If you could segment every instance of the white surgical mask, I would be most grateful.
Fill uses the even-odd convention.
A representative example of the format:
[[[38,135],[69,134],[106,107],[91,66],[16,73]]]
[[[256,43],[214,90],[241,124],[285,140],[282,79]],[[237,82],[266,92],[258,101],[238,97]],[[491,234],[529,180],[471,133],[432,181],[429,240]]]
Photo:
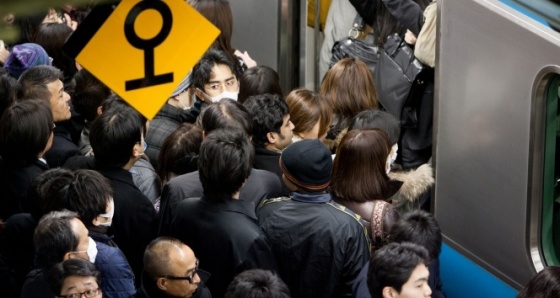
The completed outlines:
[[[95,263],[95,260],[98,252],[96,242],[90,237],[88,237],[89,239],[88,247],[86,252],[91,263]]]
[[[391,169],[391,166],[396,159],[397,159],[398,145],[396,144],[395,143],[392,147],[386,162],[386,172],[388,175]]]
[[[238,91],[232,92],[228,91],[224,91],[219,95],[212,97],[211,98],[211,99],[213,103],[217,103],[218,102],[224,98],[229,98],[234,100],[237,101],[238,95]]]

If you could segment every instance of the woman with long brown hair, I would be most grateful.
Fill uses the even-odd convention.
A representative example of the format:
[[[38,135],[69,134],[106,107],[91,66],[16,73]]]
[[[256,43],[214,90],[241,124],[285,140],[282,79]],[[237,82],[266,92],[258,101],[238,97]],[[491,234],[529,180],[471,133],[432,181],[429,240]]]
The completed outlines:
[[[379,107],[377,93],[371,72],[365,63],[354,58],[345,58],[336,63],[327,73],[321,85],[320,94],[324,96],[333,111],[334,115],[330,128],[327,134],[327,139],[325,143],[332,151],[334,151],[344,133],[340,133],[348,127],[353,117],[361,111]]]

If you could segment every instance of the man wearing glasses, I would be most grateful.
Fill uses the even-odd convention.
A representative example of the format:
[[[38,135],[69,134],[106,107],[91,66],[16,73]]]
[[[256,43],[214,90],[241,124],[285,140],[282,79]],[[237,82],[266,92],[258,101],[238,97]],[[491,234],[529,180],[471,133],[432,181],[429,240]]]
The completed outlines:
[[[148,246],[144,254],[144,270],[142,276],[141,286],[133,297],[138,298],[177,297],[186,298],[193,297],[197,298],[204,297],[211,297],[209,290],[204,285],[202,279],[207,279],[209,275],[198,270],[199,261],[195,256],[193,251],[186,245],[177,239],[168,237],[161,237],[152,241]]]

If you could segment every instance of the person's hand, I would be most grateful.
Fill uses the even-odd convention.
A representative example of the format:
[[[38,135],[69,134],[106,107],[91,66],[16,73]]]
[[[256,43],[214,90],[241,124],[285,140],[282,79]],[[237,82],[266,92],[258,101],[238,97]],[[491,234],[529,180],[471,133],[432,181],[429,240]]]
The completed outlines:
[[[414,45],[416,43],[416,39],[417,39],[415,35],[409,30],[407,30],[407,31],[404,38],[405,42],[410,45]]]
[[[3,65],[7,59],[10,53],[5,47],[4,41],[0,40],[0,64],[2,64]]]
[[[257,64],[249,55],[246,51],[242,53],[238,50],[237,50],[233,53],[237,56],[240,57],[247,66],[249,68],[256,66]]]
[[[75,21],[71,19],[70,15],[69,15],[66,13],[64,13],[65,21],[66,21],[66,25],[70,27],[74,32],[79,24]]]

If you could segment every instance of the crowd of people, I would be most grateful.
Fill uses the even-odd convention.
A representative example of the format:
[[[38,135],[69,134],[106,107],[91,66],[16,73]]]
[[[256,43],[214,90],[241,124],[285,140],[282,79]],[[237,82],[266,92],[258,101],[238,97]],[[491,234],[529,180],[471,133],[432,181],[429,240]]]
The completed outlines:
[[[29,16],[11,16],[11,21],[22,29],[20,39],[7,50],[0,47],[0,188],[0,291],[4,297],[309,297],[445,297],[438,269],[443,235],[435,218],[430,212],[430,193],[435,180],[430,163],[431,145],[431,113],[419,114],[426,126],[417,131],[401,127],[400,122],[380,105],[371,71],[360,59],[345,58],[326,70],[319,92],[302,88],[282,91],[278,75],[271,67],[260,65],[231,45],[233,21],[228,0],[186,0],[222,31],[219,37],[176,88],[154,118],[150,122],[61,50],[63,45],[92,7],[52,9]],[[399,22],[402,14],[391,19],[385,1],[349,1],[374,28],[376,36],[408,29],[417,34],[421,22]],[[528,297],[547,287],[542,278],[523,292]],[[552,267],[539,275],[551,279],[559,274]],[[331,28],[335,12],[329,12],[326,29]]]

